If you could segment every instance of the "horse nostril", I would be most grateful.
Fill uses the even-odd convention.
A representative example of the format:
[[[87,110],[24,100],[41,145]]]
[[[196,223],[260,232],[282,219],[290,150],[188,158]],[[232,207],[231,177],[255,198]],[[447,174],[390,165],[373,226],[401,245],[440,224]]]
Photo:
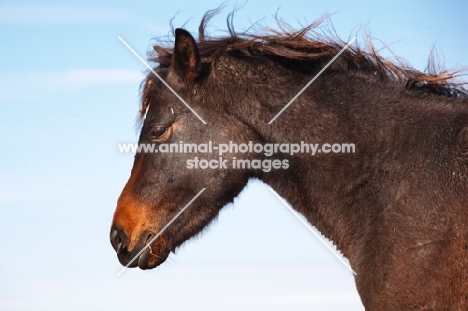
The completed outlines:
[[[151,233],[150,232],[147,236],[146,240],[146,244],[150,244],[152,241],[153,236],[155,236]]]
[[[110,240],[113,247],[117,253],[118,254],[120,254],[126,251],[128,246],[127,243],[128,239],[125,234],[120,228],[116,226],[112,226],[110,234]]]

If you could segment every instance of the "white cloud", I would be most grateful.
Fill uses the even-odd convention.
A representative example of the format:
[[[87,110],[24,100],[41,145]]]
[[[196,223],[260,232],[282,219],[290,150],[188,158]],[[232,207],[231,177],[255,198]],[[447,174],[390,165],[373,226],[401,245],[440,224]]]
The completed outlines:
[[[99,85],[134,84],[138,84],[143,80],[144,75],[141,71],[137,70],[101,69],[78,69],[74,70],[53,72],[32,72],[8,74],[4,73],[0,74],[0,99],[25,99],[49,94],[53,92],[78,90],[87,87]]]
[[[127,17],[127,13],[120,11],[111,9],[91,8],[51,5],[24,5],[8,6],[4,5],[0,7],[0,24],[25,24],[29,25],[34,24],[68,24],[90,22],[97,22],[123,19]]]

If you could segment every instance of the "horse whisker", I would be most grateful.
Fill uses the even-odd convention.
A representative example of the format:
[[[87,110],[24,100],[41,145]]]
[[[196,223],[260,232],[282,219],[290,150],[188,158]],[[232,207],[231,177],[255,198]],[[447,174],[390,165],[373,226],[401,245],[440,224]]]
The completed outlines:
[[[150,255],[158,258],[162,259],[164,258],[157,255],[152,252],[152,249],[150,244],[147,244],[147,246],[149,249],[149,253]]]

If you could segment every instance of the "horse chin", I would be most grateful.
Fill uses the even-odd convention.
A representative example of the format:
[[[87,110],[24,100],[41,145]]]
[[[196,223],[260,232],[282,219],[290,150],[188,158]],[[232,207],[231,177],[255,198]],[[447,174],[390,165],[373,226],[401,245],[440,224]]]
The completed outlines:
[[[143,270],[152,269],[160,265],[166,260],[169,255],[170,251],[159,252],[157,255],[153,253],[149,247],[146,247],[145,251],[139,256],[138,261],[138,267]]]

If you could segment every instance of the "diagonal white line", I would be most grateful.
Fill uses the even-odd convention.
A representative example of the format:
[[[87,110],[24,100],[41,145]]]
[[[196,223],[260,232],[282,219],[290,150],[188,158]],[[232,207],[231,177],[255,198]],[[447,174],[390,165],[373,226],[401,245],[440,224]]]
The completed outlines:
[[[334,255],[355,275],[357,275],[357,274],[349,265],[349,264],[344,261],[342,257],[333,250],[328,243],[323,240],[319,234],[315,232],[311,226],[299,216],[297,212],[292,209],[284,200],[284,199],[279,196],[275,191],[270,188],[268,189],[282,202],[295,217],[301,221],[301,223],[305,225],[307,229],[313,233],[321,243],[327,247],[332,253]]]
[[[342,49],[339,53],[332,58],[322,69],[321,71],[314,76],[312,80],[308,82],[306,86],[305,86],[287,103],[275,117],[270,120],[268,124],[270,124],[284,112],[301,94],[328,68],[329,64],[330,65],[348,48],[356,38],[357,37],[353,37]]]
[[[126,41],[119,36],[118,37],[118,38],[135,56],[153,73],[170,91],[188,108],[202,123],[206,125],[207,123],[197,114],[193,108],[191,108],[183,98],[169,86],[166,81],[160,77],[148,63],[144,60],[128,45]]]
[[[203,188],[191,201],[187,203],[185,207],[180,210],[160,231],[148,242],[147,241],[147,245],[149,245],[153,242],[182,214],[197,198],[199,196],[207,189]],[[132,262],[140,256],[146,249],[146,247],[143,247],[134,257],[117,275],[118,276],[124,272]]]

